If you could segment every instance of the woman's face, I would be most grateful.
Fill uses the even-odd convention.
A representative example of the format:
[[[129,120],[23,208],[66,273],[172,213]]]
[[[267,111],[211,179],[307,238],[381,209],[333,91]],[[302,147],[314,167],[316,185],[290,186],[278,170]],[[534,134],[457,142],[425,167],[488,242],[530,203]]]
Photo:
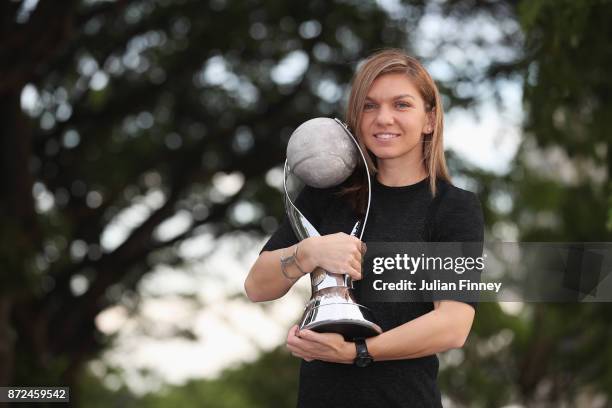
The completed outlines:
[[[386,160],[407,159],[414,163],[420,162],[422,158],[422,134],[432,132],[432,124],[425,109],[425,103],[417,89],[407,75],[402,73],[391,73],[382,75],[375,79],[368,93],[363,108],[360,124],[360,133],[366,147],[380,160]]]

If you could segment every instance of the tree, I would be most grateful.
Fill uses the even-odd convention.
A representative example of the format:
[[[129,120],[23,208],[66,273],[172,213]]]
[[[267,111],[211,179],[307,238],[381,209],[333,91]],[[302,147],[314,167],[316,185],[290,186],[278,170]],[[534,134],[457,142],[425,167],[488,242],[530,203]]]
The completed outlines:
[[[205,231],[218,237],[229,231],[264,231],[260,219],[231,216],[239,204],[280,214],[280,203],[273,188],[265,183],[265,173],[282,161],[284,144],[292,128],[310,117],[339,115],[336,107],[359,57],[379,46],[404,44],[407,24],[419,18],[420,8],[405,18],[392,19],[373,2],[303,2],[123,0],[106,2],[40,0],[37,4],[23,1],[2,2],[0,89],[1,146],[0,221],[0,257],[3,271],[0,298],[0,384],[65,384],[74,386],[84,363],[105,347],[109,340],[95,327],[94,318],[104,308],[135,295],[134,287],[158,263],[181,264],[176,244]],[[188,226],[173,236],[162,235],[159,226],[176,215],[186,218]],[[126,211],[137,206],[143,219],[130,225],[121,224]],[[231,176],[235,190],[220,189],[214,182]]]
[[[521,25],[521,52],[513,60],[489,66],[487,77],[492,79],[520,74],[523,80],[525,114],[523,139],[510,172],[501,178],[473,169],[464,169],[479,182],[491,232],[506,224],[515,227],[520,241],[571,242],[609,242],[612,237],[611,211],[612,205],[611,139],[608,131],[612,101],[609,96],[612,82],[607,74],[612,68],[612,60],[609,48],[612,32],[607,22],[612,16],[611,3],[604,1],[578,2],[541,0],[520,2],[514,10]],[[455,400],[470,406],[486,406],[520,402],[530,406],[602,406],[609,404],[612,382],[611,355],[606,346],[612,337],[609,304],[540,304],[525,305],[519,315],[506,313],[495,304],[480,304],[472,339],[461,357],[463,370],[442,375],[447,390]],[[512,207],[501,212],[494,204],[496,195],[504,195]],[[451,2],[450,11],[461,2]]]

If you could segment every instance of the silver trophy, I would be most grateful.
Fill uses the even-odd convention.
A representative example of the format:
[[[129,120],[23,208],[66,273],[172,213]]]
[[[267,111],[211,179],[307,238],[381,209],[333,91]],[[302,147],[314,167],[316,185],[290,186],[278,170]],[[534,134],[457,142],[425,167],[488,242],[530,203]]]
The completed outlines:
[[[371,184],[370,175],[364,154],[356,140],[343,122],[338,119],[316,118],[304,123],[294,131],[290,139],[284,169],[285,208],[291,225],[299,240],[321,235],[295,205],[290,196],[287,186],[289,175],[293,174],[305,184],[318,188],[330,187],[340,184],[353,172],[360,157],[363,161],[368,183],[368,198],[366,211],[363,220],[358,220],[352,230],[351,235],[362,238],[369,213],[371,198]],[[347,275],[317,268],[310,273],[312,295],[306,306],[298,329],[308,329],[320,332],[332,332],[342,334],[347,340],[370,337],[382,333],[382,329],[375,322],[371,310],[357,303],[354,297],[352,279]]]

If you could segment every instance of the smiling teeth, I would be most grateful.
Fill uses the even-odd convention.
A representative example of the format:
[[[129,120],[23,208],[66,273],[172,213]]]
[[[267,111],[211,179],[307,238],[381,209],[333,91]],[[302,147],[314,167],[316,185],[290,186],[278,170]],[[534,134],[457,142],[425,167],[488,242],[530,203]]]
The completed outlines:
[[[379,139],[390,139],[398,136],[397,134],[385,133],[378,133],[380,134],[375,134],[374,136]]]

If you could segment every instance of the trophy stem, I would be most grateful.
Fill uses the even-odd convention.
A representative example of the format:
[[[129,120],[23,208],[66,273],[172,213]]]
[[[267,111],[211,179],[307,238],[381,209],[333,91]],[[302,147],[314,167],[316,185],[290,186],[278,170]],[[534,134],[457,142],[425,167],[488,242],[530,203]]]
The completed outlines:
[[[352,292],[353,282],[349,275],[331,273],[319,267],[310,273],[312,294],[300,321],[299,330],[308,329],[320,332],[333,332],[341,334],[348,340],[370,337],[383,333],[381,327],[375,323],[375,319],[370,309],[357,303]],[[287,180],[290,170],[287,159],[284,166],[284,185],[286,211],[291,225],[297,237],[300,241],[310,237],[321,236],[317,230],[293,203],[287,189]],[[368,189],[368,198],[366,211],[363,221],[357,221],[351,232],[351,236],[358,236],[362,241],[369,213],[371,200],[371,180],[367,162],[364,154],[359,144],[342,121],[333,119],[340,126],[355,145],[364,163],[367,177]]]

